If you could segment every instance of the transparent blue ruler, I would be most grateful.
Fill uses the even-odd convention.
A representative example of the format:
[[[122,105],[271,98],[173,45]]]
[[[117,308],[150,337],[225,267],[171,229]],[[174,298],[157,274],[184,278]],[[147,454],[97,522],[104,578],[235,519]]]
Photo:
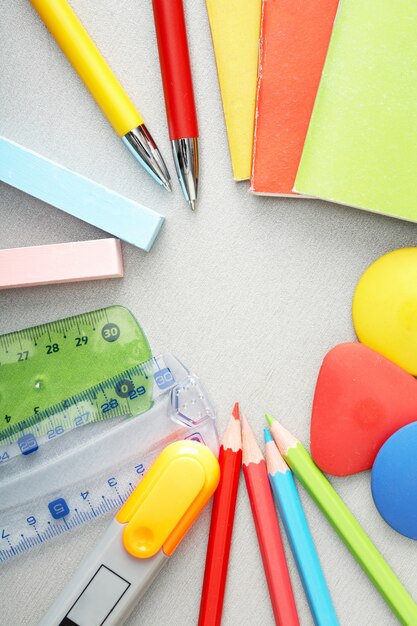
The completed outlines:
[[[195,439],[208,445],[217,453],[218,441],[212,404],[198,378],[194,376],[172,355],[162,355],[139,365],[152,383],[145,388],[152,395],[149,409],[139,415],[133,415],[126,419],[122,415],[89,423],[75,424],[76,414],[71,412],[83,402],[91,402],[89,394],[53,415],[59,425],[66,424],[66,430],[51,439],[41,439],[49,434],[37,435],[38,448],[26,454],[18,445],[19,433],[12,434],[3,449],[10,458],[0,465],[0,563],[33,549],[42,547],[55,538],[64,538],[66,533],[102,516],[114,514],[130,494],[160,451],[173,440],[187,438]],[[108,380],[106,389],[115,391],[121,380],[127,380],[126,371]],[[27,429],[37,428],[32,423]]]

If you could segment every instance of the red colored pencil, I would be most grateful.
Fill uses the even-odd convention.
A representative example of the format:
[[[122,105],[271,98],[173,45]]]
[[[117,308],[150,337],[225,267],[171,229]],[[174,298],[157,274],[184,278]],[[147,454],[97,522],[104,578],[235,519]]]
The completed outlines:
[[[221,473],[220,483],[215,493],[213,505],[204,579],[198,625],[203,626],[220,626],[221,620],[230,549],[242,456],[240,417],[238,403],[236,403],[224,435],[219,454],[219,461]]]
[[[276,624],[280,626],[299,626],[299,621],[278,522],[274,503],[270,488],[266,465],[264,458],[246,418],[242,414],[243,471],[257,534]]]

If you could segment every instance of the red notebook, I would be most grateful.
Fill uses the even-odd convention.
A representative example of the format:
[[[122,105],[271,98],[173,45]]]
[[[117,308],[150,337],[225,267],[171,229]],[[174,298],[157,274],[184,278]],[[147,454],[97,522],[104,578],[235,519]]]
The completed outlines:
[[[263,9],[257,103],[251,183],[251,192],[268,195],[297,196],[292,191],[328,47],[339,0],[263,0]]]

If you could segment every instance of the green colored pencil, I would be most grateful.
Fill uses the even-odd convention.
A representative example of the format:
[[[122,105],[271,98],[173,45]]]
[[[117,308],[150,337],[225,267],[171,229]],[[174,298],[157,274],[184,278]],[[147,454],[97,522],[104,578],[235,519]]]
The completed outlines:
[[[292,470],[328,520],[401,623],[406,626],[417,626],[417,605],[406,590],[385,560],[328,481],[315,464],[307,451],[300,442],[270,415],[265,415],[278,448]]]

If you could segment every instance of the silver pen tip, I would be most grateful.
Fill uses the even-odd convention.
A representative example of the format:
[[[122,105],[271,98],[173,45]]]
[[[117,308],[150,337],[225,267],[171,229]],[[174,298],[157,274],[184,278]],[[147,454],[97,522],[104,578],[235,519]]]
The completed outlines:
[[[155,175],[154,177],[167,191],[172,192],[171,182],[171,178],[160,153],[157,148],[153,155],[155,159],[152,164],[152,168]]]
[[[152,137],[144,124],[142,124],[122,137],[123,142],[126,144],[130,151],[141,164],[148,173],[161,185],[169,191],[171,191],[170,176],[165,163]]]
[[[174,160],[178,178],[185,198],[194,212],[196,207],[196,203],[198,183],[198,141],[195,136],[194,138],[182,138],[171,141]]]
[[[161,180],[163,179],[161,178],[160,180],[161,184],[167,191],[172,192],[172,188],[171,184],[170,179]]]

